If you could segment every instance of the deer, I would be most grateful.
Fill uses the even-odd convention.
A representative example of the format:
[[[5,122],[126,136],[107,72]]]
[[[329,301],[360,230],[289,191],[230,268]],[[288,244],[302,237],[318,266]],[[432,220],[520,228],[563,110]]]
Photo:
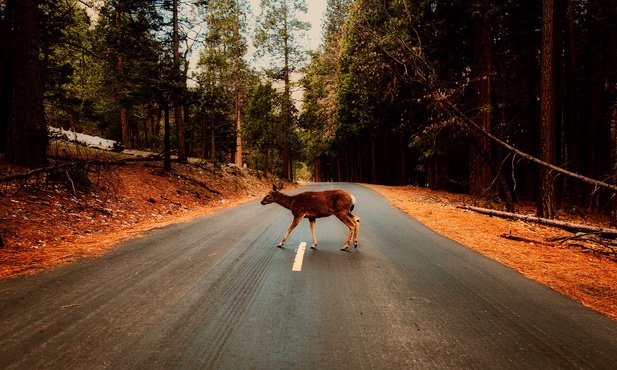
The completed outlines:
[[[341,249],[343,251],[347,251],[352,238],[355,249],[359,243],[357,241],[359,229],[360,218],[351,213],[355,204],[355,197],[347,192],[343,190],[309,191],[303,192],[296,195],[287,195],[280,192],[275,185],[273,185],[273,190],[266,195],[261,202],[262,206],[272,203],[276,203],[291,211],[294,218],[291,224],[287,230],[282,240],[277,247],[282,248],[293,229],[298,225],[302,218],[308,218],[313,241],[311,249],[316,249],[317,243],[314,229],[316,218],[322,218],[334,215],[349,228],[349,232],[347,240]]]

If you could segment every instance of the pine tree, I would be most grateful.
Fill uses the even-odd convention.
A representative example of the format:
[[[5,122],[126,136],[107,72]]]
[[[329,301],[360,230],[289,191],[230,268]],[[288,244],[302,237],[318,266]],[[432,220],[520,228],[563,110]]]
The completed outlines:
[[[282,177],[292,181],[290,144],[293,128],[293,111],[294,107],[291,97],[291,73],[300,69],[305,53],[298,41],[298,37],[309,28],[310,24],[297,20],[296,12],[307,12],[306,2],[302,0],[261,0],[261,6],[262,10],[258,22],[258,26],[255,32],[255,46],[257,50],[257,57],[269,56],[271,64],[268,73],[272,79],[282,82],[284,87],[282,106],[283,124],[282,131],[284,139],[282,169]]]

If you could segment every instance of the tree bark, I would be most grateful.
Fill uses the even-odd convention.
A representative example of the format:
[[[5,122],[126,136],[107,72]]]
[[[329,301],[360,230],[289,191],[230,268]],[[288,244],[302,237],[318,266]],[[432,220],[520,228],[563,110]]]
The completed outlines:
[[[475,45],[474,60],[475,70],[474,95],[474,119],[477,125],[481,127],[487,132],[491,131],[491,104],[492,50],[492,45],[490,30],[488,26],[487,12],[489,4],[488,0],[483,0],[482,14],[477,16],[474,22]],[[490,188],[491,180],[491,174],[489,165],[475,147],[472,147],[470,157],[470,174],[469,193],[477,196],[482,194]],[[490,146],[490,141],[483,135],[476,133],[473,137],[482,152],[489,156],[491,155]]]
[[[116,86],[116,94],[124,89],[121,87],[126,83],[124,69],[124,56],[122,48],[122,14],[119,2],[115,6],[115,25],[117,38],[116,43],[116,65],[118,76],[118,86]],[[126,103],[123,102],[124,98],[120,96],[120,120],[123,145],[127,148],[133,148],[130,131],[128,116],[128,107]]]
[[[284,95],[283,100],[284,129],[282,168],[282,172],[281,177],[286,180],[291,181],[292,177],[291,171],[289,137],[289,131],[291,127],[291,103],[290,80],[290,67],[289,62],[290,54],[288,28],[287,20],[288,14],[285,13],[283,20],[284,20],[283,29],[284,34],[283,38],[284,46],[283,44],[284,58],[284,68],[283,72],[284,78]],[[284,7],[286,13],[288,11],[286,4]]]
[[[174,102],[174,117],[176,129],[178,156],[178,161],[182,163],[187,163],[186,145],[185,141],[184,128],[182,117],[182,106],[180,92],[176,91]],[[187,82],[182,80],[183,75],[180,70],[179,51],[179,35],[178,12],[178,0],[173,0],[173,32],[174,54],[174,65],[178,78],[178,83],[177,90],[178,90]]]
[[[555,99],[555,28],[554,13],[555,7],[554,0],[543,0],[542,54],[541,59],[541,96],[540,139],[539,158],[545,162],[555,164],[556,160],[556,122]],[[540,166],[537,208],[538,217],[553,219],[556,207],[555,175],[551,170]]]
[[[234,31],[234,49],[235,47],[234,55],[235,73],[234,88],[236,124],[235,123],[236,139],[236,143],[234,163],[239,167],[243,167],[243,146],[241,132],[242,126],[241,103],[241,81],[240,70],[241,66],[240,64],[241,60],[240,35],[240,31],[238,28],[240,24],[239,17],[239,11],[236,11],[236,19]]]
[[[38,0],[7,0],[8,11],[13,11],[13,23],[10,38],[11,62],[10,106],[8,127],[7,154],[6,158],[9,162],[30,167],[43,167],[46,163],[46,152],[48,144],[48,136],[43,107],[43,92],[39,64],[39,37]]]
[[[564,133],[566,142],[565,159],[566,168],[575,173],[580,173],[582,164],[581,145],[581,139],[583,136],[580,127],[580,122],[577,118],[578,106],[576,103],[576,83],[580,76],[577,68],[576,55],[575,24],[575,7],[574,0],[568,0],[567,5],[567,20],[565,50],[565,69],[566,82],[564,112]],[[570,195],[570,202],[575,204],[582,205],[582,191],[580,183],[576,181],[568,182],[568,188]]]
[[[211,123],[210,152],[210,159],[215,162],[216,156],[216,125],[214,121],[214,119]]]
[[[5,35],[5,37],[0,38],[0,153],[5,153],[7,149],[8,129],[8,125],[10,114],[10,49],[9,40],[12,38],[11,33],[13,18],[13,13],[11,9],[12,4],[8,3],[4,10],[0,10],[0,34]]]
[[[169,106],[166,101],[164,104],[164,170],[168,172],[171,171],[171,164],[170,131],[170,110]]]

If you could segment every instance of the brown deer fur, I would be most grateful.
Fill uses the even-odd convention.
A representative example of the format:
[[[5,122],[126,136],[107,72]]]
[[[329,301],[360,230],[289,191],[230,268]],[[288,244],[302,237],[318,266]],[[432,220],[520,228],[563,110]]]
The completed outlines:
[[[261,204],[264,205],[272,203],[276,203],[290,210],[294,218],[278,247],[282,247],[293,229],[298,225],[302,218],[309,218],[310,226],[313,242],[311,249],[315,249],[317,243],[314,228],[316,218],[328,217],[334,215],[349,228],[349,232],[347,240],[341,250],[347,250],[352,236],[354,245],[357,249],[357,242],[360,218],[350,213],[353,209],[355,201],[354,197],[350,194],[343,190],[309,191],[291,196],[279,192],[274,185],[273,190],[262,200]]]

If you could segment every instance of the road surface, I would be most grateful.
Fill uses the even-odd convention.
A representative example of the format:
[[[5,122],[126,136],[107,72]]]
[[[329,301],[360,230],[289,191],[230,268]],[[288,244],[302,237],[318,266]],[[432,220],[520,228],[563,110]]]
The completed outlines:
[[[347,228],[334,217],[316,220],[318,250],[306,249],[299,271],[292,271],[299,244],[311,241],[308,221],[304,219],[291,235],[284,249],[275,248],[292,219],[290,212],[275,204],[261,206],[257,200],[194,220],[150,232],[146,237],[125,243],[104,256],[45,273],[0,282],[0,369],[481,369],[600,369],[617,367],[617,323],[485,257],[435,233],[398,210],[372,190],[354,184],[318,184],[299,190],[345,188],[358,199],[354,213],[362,218],[358,249],[347,253],[339,250],[346,238]]]

